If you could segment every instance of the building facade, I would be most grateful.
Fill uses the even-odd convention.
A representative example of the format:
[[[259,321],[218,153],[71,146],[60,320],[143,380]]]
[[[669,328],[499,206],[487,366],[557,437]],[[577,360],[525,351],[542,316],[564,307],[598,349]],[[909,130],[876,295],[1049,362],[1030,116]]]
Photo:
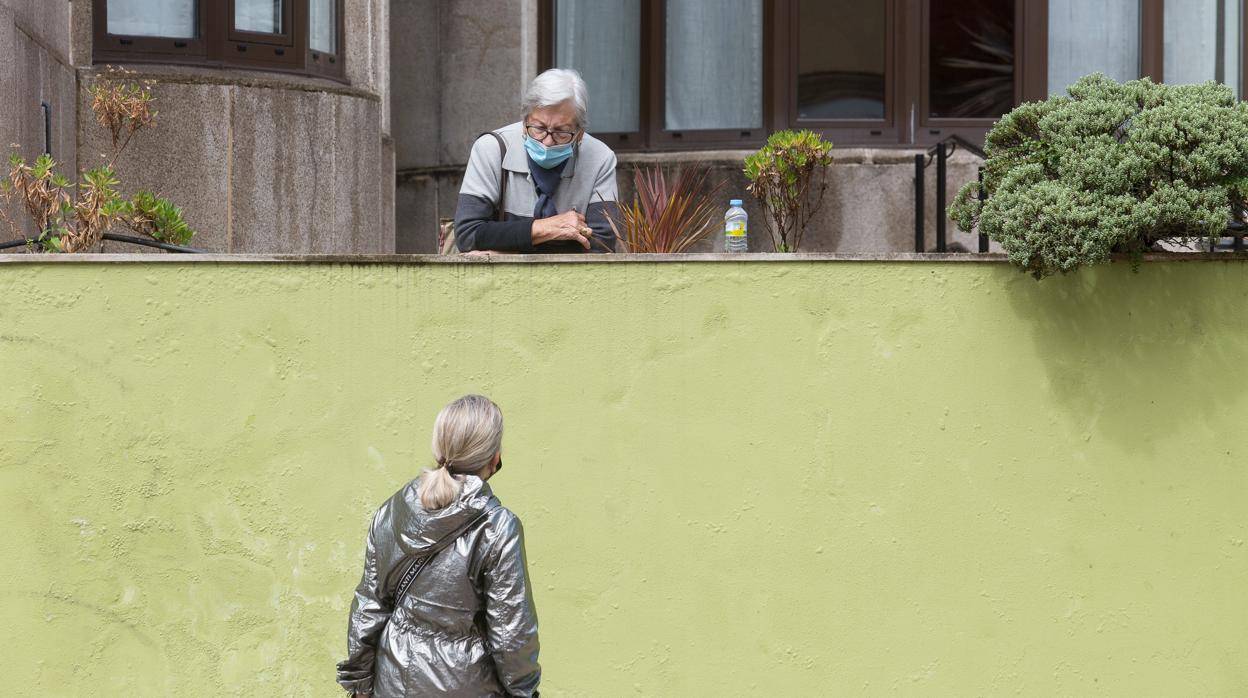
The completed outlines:
[[[1081,75],[1099,70],[1119,80],[1145,76],[1173,84],[1217,80],[1244,94],[1244,13],[1238,0],[696,0],[20,0],[0,0],[0,136],[30,158],[47,150],[72,174],[99,163],[108,135],[91,118],[88,87],[106,66],[121,64],[155,85],[158,128],[140,135],[116,166],[125,193],[151,188],[181,205],[197,234],[193,245],[218,252],[433,253],[439,219],[452,216],[470,145],[478,134],[520,119],[519,103],[526,83],[544,67],[573,67],[583,73],[590,87],[590,130],[619,153],[621,195],[630,198],[637,167],[705,163],[721,198],[745,198],[752,222],[751,249],[768,249],[760,211],[746,193],[742,159],[779,128],[814,128],[836,144],[825,201],[804,241],[805,250],[868,253],[915,250],[915,156],[954,136],[979,144],[994,120],[1020,102],[1057,94]],[[924,250],[934,247],[937,218],[936,166],[923,170]],[[975,177],[980,159],[963,147],[947,163],[947,194]],[[949,225],[949,240],[975,250],[977,240]],[[718,249],[719,236],[710,236],[698,250]]]
[[[156,128],[140,133],[115,165],[125,195],[143,187],[160,193],[184,208],[186,221],[198,232],[191,245],[214,251],[240,252],[381,253],[393,251],[393,146],[389,127],[388,0],[0,0],[0,137],[17,145],[28,159],[48,150],[69,175],[98,164],[110,146],[108,133],[91,118],[89,86],[109,65],[122,65],[153,85],[158,115]]]

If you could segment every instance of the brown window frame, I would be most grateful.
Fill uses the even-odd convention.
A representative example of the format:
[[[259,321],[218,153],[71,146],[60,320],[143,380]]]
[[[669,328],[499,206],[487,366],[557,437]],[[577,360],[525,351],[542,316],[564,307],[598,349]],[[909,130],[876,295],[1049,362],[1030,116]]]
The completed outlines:
[[[776,68],[775,78],[785,86],[786,93],[773,125],[774,129],[810,129],[839,145],[862,147],[905,148],[926,147],[956,135],[972,142],[981,142],[997,118],[954,119],[930,117],[929,0],[878,0],[886,4],[886,25],[890,31],[886,37],[885,116],[880,120],[833,120],[799,119],[797,115],[797,80],[799,0],[776,0],[784,26],[779,30],[789,48]],[[1047,19],[1047,0],[1014,0],[1015,103],[1043,98],[1047,73],[1047,34],[1034,32],[1038,18]]]
[[[774,120],[774,99],[770,98],[771,82],[768,78],[775,50],[775,22],[776,0],[762,0],[763,8],[761,79],[762,87],[760,125],[754,128],[728,129],[669,129],[665,128],[666,110],[666,0],[642,0],[651,5],[648,25],[643,25],[643,34],[649,34],[651,45],[658,42],[659,48],[650,55],[649,94],[649,125],[647,136],[652,150],[683,150],[690,146],[706,149],[727,148],[762,145],[770,131],[769,126]]]
[[[1137,77],[1148,77],[1155,82],[1164,82],[1164,0],[1140,0],[1140,63]],[[1035,67],[1024,66],[1035,71],[1038,87],[1025,95],[1026,100],[1044,99],[1047,95],[1047,80],[1048,0],[1029,0],[1024,4],[1030,16],[1029,21],[1035,35],[1026,37],[1035,44],[1026,54]],[[1240,21],[1240,74],[1238,94],[1241,100],[1248,99],[1248,46],[1243,45],[1248,37],[1248,2],[1241,2]]]
[[[590,129],[594,137],[602,141],[614,150],[622,151],[650,149],[646,128],[652,96],[648,88],[647,79],[652,67],[653,57],[650,47],[650,28],[654,2],[650,0],[640,0],[641,9],[639,47],[639,79],[638,130],[625,132],[601,132]],[[539,0],[538,43],[539,51],[538,60],[539,72],[554,67],[554,40],[557,22],[555,0]]]
[[[109,0],[93,0],[93,59],[95,63],[141,62],[274,71],[311,75],[345,83],[344,30],[345,0],[334,0],[336,16],[336,53],[328,54],[310,48],[308,0],[283,0],[283,34],[267,34],[235,30],[234,25],[235,0],[197,0],[197,36],[192,39],[129,36],[109,34],[107,30],[107,9]]]
[[[973,142],[982,143],[987,133],[1000,117],[990,118],[944,118],[931,116],[930,61],[930,47],[931,29],[930,12],[931,0],[920,0],[918,9],[919,21],[917,27],[920,49],[917,57],[918,67],[916,77],[919,86],[914,107],[916,111],[915,133],[911,134],[911,142],[917,146],[930,146],[953,135],[960,136]],[[1027,94],[1034,94],[1036,86],[1027,81],[1035,76],[1026,74],[1026,67],[1034,62],[1027,54],[1028,45],[1025,39],[1029,31],[1024,0],[1014,0],[1014,90],[1013,107],[1028,100]]]
[[[664,128],[665,115],[666,55],[664,39],[666,32],[666,0],[640,0],[641,23],[639,81],[639,130],[631,132],[600,132],[591,130],[592,134],[616,150],[672,151],[677,150],[755,147],[762,144],[771,130],[775,100],[772,93],[774,62],[771,57],[777,44],[775,32],[775,13],[779,0],[763,0],[763,57],[761,69],[763,90],[761,123],[759,127],[748,129],[686,129],[674,130]],[[554,67],[554,39],[556,31],[555,0],[538,0],[539,71]]]
[[[305,29],[303,34],[307,45],[305,56],[304,71],[310,74],[345,82],[345,0],[334,0],[335,6],[335,31],[334,52],[324,52],[316,50],[311,47],[310,27]]]
[[[758,147],[770,132],[786,128],[809,128],[843,146],[922,148],[956,135],[980,143],[997,118],[958,119],[929,117],[930,0],[877,0],[887,3],[885,89],[887,94],[884,120],[822,120],[797,118],[798,0],[764,0],[763,128],[737,131],[664,131],[665,0],[641,0],[641,51],[640,130],[629,133],[593,133],[616,149],[657,151]],[[1048,62],[1048,0],[1014,0],[1015,104],[1047,98]],[[1140,0],[1140,74],[1159,82],[1164,79],[1164,0]],[[554,66],[555,0],[539,0],[539,70]],[[1243,2],[1240,14],[1240,99],[1248,99],[1248,16],[1248,2]]]
[[[885,146],[897,145],[901,138],[901,116],[905,111],[906,104],[904,85],[906,59],[905,42],[899,40],[907,20],[905,12],[905,0],[882,0],[885,4],[885,108],[883,119],[802,119],[798,117],[798,82],[800,3],[796,0],[786,0],[783,4],[786,41],[789,49],[779,72],[786,90],[783,115],[779,121],[789,128],[817,131],[837,143],[846,142],[856,145]]]

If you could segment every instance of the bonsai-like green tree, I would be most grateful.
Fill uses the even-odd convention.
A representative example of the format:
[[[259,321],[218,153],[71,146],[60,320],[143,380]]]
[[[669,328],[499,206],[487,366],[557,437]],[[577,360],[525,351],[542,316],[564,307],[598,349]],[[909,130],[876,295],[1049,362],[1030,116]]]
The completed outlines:
[[[1198,85],[1159,85],[1146,78],[1120,84],[1098,73],[1084,77],[1068,88],[1068,95],[1018,106],[999,121],[987,135],[982,202],[979,182],[961,188],[950,213],[964,231],[978,230],[1002,245],[1012,262],[1038,278],[1106,261],[1113,252],[1127,252],[1136,260],[1158,240],[1217,238],[1243,209],[1241,188],[1248,179],[1248,105],[1236,101],[1230,89],[1212,82]]]
[[[745,158],[744,174],[750,182],[749,191],[765,208],[764,222],[777,252],[791,252],[797,250],[808,222],[820,206],[827,184],[827,168],[833,161],[832,151],[833,145],[814,132],[807,130],[798,131],[784,130],[772,134],[763,148]]]

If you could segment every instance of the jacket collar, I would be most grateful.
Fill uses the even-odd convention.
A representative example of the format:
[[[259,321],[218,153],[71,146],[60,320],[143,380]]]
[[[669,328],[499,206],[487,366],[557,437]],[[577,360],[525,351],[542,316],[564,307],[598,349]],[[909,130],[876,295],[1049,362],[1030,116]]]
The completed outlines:
[[[392,532],[407,554],[419,554],[434,547],[439,541],[459,527],[484,512],[494,497],[489,484],[474,475],[465,475],[462,480],[461,490],[457,499],[441,509],[430,511],[425,510],[419,499],[420,478],[413,479],[385,505],[397,508],[391,519]]]

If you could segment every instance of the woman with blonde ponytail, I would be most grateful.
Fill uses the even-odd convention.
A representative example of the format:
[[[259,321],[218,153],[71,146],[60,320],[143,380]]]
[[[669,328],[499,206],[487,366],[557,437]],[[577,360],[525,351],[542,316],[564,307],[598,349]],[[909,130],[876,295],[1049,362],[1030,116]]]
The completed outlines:
[[[436,417],[432,440],[433,466],[386,501],[374,515],[367,541],[363,576],[356,590],[348,625],[348,658],[338,665],[338,682],[353,695],[386,698],[413,696],[538,696],[539,678],[537,622],[531,598],[520,520],[497,500],[486,481],[501,469],[502,413],[486,396],[468,395],[447,405]]]

